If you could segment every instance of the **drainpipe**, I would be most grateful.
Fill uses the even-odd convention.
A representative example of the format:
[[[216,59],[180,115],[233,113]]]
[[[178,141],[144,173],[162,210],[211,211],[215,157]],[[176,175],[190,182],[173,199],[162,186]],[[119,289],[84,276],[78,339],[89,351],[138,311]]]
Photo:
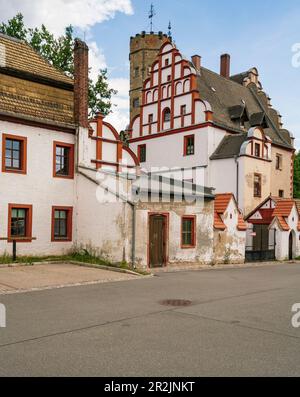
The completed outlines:
[[[235,156],[234,159],[235,157],[236,169],[236,199],[238,207],[239,207],[239,160],[238,162],[239,156]]]
[[[129,203],[132,209],[132,254],[131,252],[132,258],[132,266],[134,270],[136,268],[135,263],[135,259],[136,241],[136,206],[134,203],[130,202]]]

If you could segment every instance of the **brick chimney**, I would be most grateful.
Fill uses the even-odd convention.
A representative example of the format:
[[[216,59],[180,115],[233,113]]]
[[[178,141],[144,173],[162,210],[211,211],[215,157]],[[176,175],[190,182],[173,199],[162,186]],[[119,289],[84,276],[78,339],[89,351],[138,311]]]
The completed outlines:
[[[89,49],[85,42],[84,42],[79,39],[75,39],[74,54],[74,116],[76,124],[81,127],[88,128],[88,68],[88,57]]]
[[[193,55],[191,59],[192,59],[192,63],[193,63],[196,69],[196,70],[200,71],[201,65],[201,56],[197,55]]]
[[[221,54],[220,72],[221,76],[225,77],[225,78],[229,79],[230,75],[230,55],[228,54],[223,54],[222,56]]]

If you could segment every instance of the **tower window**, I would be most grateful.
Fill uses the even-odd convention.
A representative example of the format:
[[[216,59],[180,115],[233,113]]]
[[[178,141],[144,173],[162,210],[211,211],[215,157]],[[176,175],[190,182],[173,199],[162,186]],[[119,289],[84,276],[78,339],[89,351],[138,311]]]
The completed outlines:
[[[135,98],[133,101],[133,106],[134,108],[138,108],[139,106],[139,98]]]
[[[282,156],[280,154],[276,154],[276,170],[282,170]]]
[[[139,77],[139,67],[136,67],[134,70],[134,76],[135,78]]]
[[[280,198],[284,198],[284,191],[283,190],[279,190],[279,196]]]
[[[261,196],[261,185],[262,179],[260,174],[254,174],[254,197],[256,197],[260,198]]]

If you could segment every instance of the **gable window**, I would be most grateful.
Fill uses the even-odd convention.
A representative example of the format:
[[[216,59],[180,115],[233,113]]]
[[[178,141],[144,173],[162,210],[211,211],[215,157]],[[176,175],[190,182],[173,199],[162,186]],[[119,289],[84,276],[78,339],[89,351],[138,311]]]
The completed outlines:
[[[168,82],[171,81],[171,75],[169,75],[168,74],[167,79]]]
[[[52,207],[52,232],[51,241],[72,241],[72,223],[73,207]]]
[[[278,154],[276,154],[276,170],[282,170],[282,155]]]
[[[181,244],[182,248],[193,248],[195,247],[196,237],[195,232],[196,228],[195,227],[196,217],[194,216],[184,216],[182,217],[181,236]]]
[[[165,66],[168,66],[169,64],[169,59],[167,59],[169,58],[165,59]]]
[[[149,114],[148,117],[148,122],[149,124],[153,123],[153,114]]]
[[[163,113],[163,121],[166,122],[170,122],[171,118],[171,112],[169,108],[166,108]]]
[[[27,138],[25,137],[14,136],[14,135],[3,134],[2,143],[2,172],[8,172],[26,174],[27,163],[26,159],[27,155]]]
[[[254,197],[259,197],[260,199],[261,195],[261,182],[262,178],[260,174],[254,174]]]
[[[19,240],[22,242],[30,242],[32,239],[32,205],[27,205],[9,204],[8,211],[8,241],[12,241],[14,239]]]
[[[255,144],[255,155],[256,157],[260,157],[260,144],[256,143]]]
[[[186,108],[187,110],[186,106],[187,105],[182,105],[181,108],[181,115],[186,115],[186,111],[187,113]]]
[[[140,106],[139,103],[139,98],[135,98],[133,101],[133,106],[134,108],[138,108]]]
[[[142,163],[146,162],[146,145],[139,145],[138,148],[138,159],[140,163]]]
[[[189,135],[191,136],[185,136],[184,139],[184,154],[185,156],[194,155],[195,153],[195,139],[194,135]]]
[[[53,174],[54,177],[68,178],[70,179],[74,178],[74,145],[60,142],[54,142],[53,157],[53,161],[54,165]]]
[[[284,198],[284,190],[279,190],[279,196],[280,198]]]

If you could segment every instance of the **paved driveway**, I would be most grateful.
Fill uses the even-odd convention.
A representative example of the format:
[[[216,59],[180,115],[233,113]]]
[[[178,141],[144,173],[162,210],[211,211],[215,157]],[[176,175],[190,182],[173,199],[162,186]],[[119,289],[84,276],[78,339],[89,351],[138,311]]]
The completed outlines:
[[[99,269],[85,267],[64,263],[58,264],[46,264],[30,266],[2,267],[0,269],[0,294],[19,292],[38,289],[42,289],[74,285],[99,283],[134,279],[139,277],[133,275]]]
[[[114,283],[108,283],[0,296],[0,302],[7,306],[7,328],[0,329],[0,375],[45,376],[144,376],[300,376],[300,330],[291,326],[291,307],[296,302],[300,302],[300,265],[282,265],[241,269],[231,269],[162,273],[155,277]],[[175,307],[162,305],[161,301],[170,299],[183,299],[192,301],[191,306]]]

